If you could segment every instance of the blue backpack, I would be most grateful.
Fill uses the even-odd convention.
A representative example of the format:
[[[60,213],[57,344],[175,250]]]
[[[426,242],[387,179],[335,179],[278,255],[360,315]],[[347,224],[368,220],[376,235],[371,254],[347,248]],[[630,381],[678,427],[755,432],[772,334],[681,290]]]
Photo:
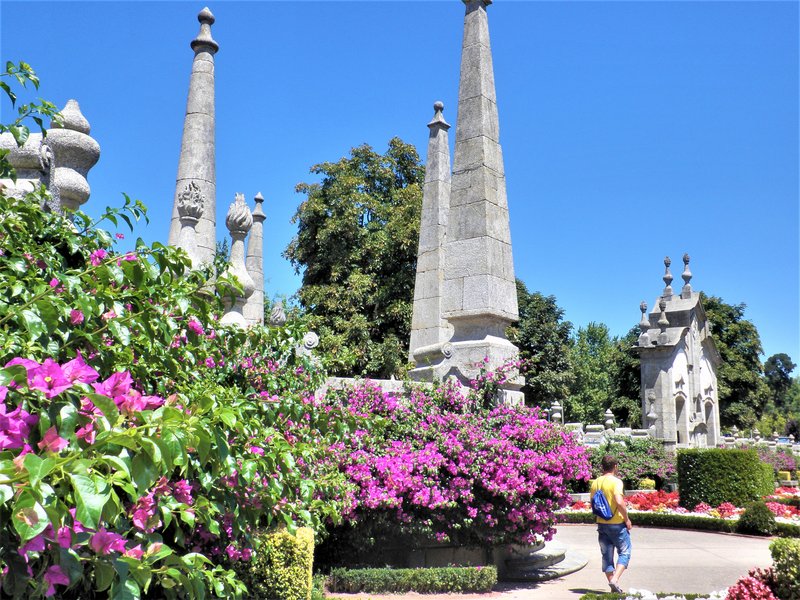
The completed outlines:
[[[609,503],[599,485],[597,490],[593,496],[591,502],[592,513],[596,516],[605,520],[610,520],[613,516]]]

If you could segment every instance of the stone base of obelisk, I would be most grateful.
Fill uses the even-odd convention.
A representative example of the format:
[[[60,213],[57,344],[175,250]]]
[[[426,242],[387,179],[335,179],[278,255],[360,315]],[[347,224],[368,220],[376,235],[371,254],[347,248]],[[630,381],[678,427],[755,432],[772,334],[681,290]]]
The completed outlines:
[[[467,386],[483,372],[494,371],[503,365],[519,358],[519,349],[505,338],[488,335],[482,339],[454,341],[422,347],[413,353],[417,367],[409,372],[410,380],[419,381],[438,382],[454,377]],[[506,381],[500,385],[497,401],[503,404],[524,404],[524,395],[520,390],[524,384],[524,380],[515,369],[507,374]]]

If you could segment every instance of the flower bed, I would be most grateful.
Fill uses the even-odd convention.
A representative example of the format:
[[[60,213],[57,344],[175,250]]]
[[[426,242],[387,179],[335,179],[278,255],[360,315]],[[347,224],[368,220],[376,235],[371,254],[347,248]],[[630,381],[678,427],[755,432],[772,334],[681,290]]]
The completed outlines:
[[[727,532],[734,532],[739,518],[745,509],[729,503],[723,503],[716,507],[712,507],[704,503],[699,504],[690,511],[680,506],[678,492],[659,491],[654,493],[643,493],[631,495],[625,499],[632,522],[637,525],[665,527],[680,527]],[[800,536],[800,509],[785,502],[799,496],[795,488],[779,488],[775,494],[765,498],[767,507],[775,516],[777,531],[780,535],[795,537]],[[556,513],[560,522],[575,523],[593,523],[595,519],[587,502],[574,502],[570,507]]]

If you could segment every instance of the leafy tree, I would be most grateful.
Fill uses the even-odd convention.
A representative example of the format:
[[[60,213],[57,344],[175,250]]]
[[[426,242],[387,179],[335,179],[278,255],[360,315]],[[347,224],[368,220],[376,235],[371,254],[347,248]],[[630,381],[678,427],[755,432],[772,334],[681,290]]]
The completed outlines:
[[[382,377],[401,374],[404,369],[409,338],[424,169],[413,146],[393,137],[385,154],[377,154],[368,144],[353,148],[349,157],[312,166],[311,173],[323,177],[320,183],[300,183],[295,189],[306,196],[293,219],[299,231],[284,253],[298,272],[303,271],[303,282],[298,294],[300,302],[320,336],[322,345],[335,357],[331,369],[334,374],[360,374]]]
[[[611,406],[614,395],[614,383],[610,371],[616,354],[614,341],[610,336],[608,327],[604,324],[591,322],[584,328],[579,328],[570,355],[570,359],[574,379],[570,387],[570,394],[565,405],[565,418],[571,421],[581,421],[585,423],[601,423],[606,409]]]
[[[762,367],[759,356],[762,351],[760,339],[756,326],[744,317],[746,305],[742,303],[736,305],[728,304],[718,297],[702,294],[701,299],[711,325],[711,333],[722,358],[722,362],[718,371],[718,383],[722,426],[735,426],[741,429],[748,429],[753,427],[764,408],[769,397],[769,389],[764,381]]]
[[[570,354],[572,323],[563,320],[564,312],[558,305],[554,296],[545,296],[538,292],[529,292],[523,281],[516,279],[519,310],[519,322],[509,330],[510,339],[520,348],[521,357],[528,361],[524,391],[527,404],[548,407],[556,400],[563,403],[567,399],[572,377],[570,366]]]
[[[764,373],[765,381],[770,390],[772,400],[777,408],[781,408],[785,404],[786,396],[792,384],[791,372],[795,369],[796,365],[786,353],[780,353],[771,356],[764,362]]]
[[[638,339],[639,331],[638,327],[634,327],[624,336],[616,341],[614,347],[613,361],[610,368],[614,391],[610,407],[618,423],[623,426],[637,428],[642,426],[641,401],[641,372],[639,355],[633,352],[632,348]]]

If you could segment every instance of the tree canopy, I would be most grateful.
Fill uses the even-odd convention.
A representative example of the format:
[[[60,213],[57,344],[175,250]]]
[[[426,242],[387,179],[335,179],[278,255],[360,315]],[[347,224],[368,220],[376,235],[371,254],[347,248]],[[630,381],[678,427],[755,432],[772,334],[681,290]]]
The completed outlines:
[[[310,172],[321,177],[321,182],[297,184],[296,191],[306,195],[292,221],[298,224],[298,232],[283,254],[304,277],[297,297],[333,358],[332,374],[384,377],[402,374],[405,366],[412,308],[424,168],[414,147],[393,137],[385,154],[376,153],[368,144],[352,148],[349,157],[314,165]]]
[[[760,338],[756,326],[744,317],[746,305],[742,303],[734,305],[726,303],[720,297],[702,295],[701,300],[711,326],[711,333],[722,358],[718,371],[718,381],[722,426],[736,426],[743,429],[752,428],[762,412],[769,397],[769,390],[764,380],[760,356],[762,349]]]
[[[509,330],[509,337],[519,347],[521,356],[528,362],[524,391],[527,404],[548,407],[556,400],[562,403],[566,400],[572,376],[569,352],[571,343],[572,323],[563,320],[564,312],[557,304],[555,296],[545,296],[538,292],[529,292],[524,282],[517,278],[516,282],[519,310],[519,322]]]

